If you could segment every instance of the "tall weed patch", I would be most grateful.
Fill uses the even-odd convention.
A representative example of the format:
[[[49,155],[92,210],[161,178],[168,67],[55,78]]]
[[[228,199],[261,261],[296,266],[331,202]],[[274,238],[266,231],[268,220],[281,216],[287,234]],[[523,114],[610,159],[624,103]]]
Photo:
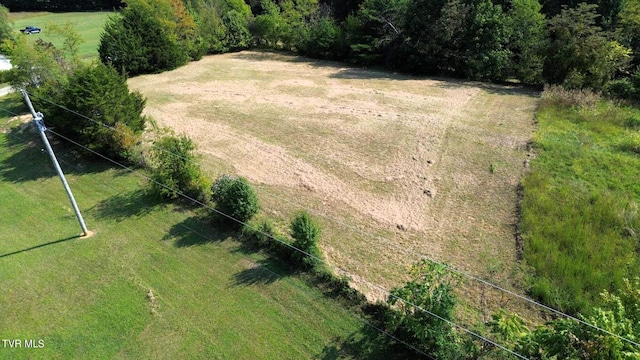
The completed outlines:
[[[600,101],[595,103],[572,100],[571,108],[563,101],[543,101],[538,114],[539,129],[534,137],[535,160],[531,164],[531,170],[524,180],[524,193],[521,226],[525,243],[524,259],[536,271],[531,289],[532,295],[548,304],[573,313],[581,312],[597,303],[598,295],[603,289],[614,289],[623,286],[623,278],[633,277],[640,267],[640,248],[635,230],[636,220],[631,211],[640,200],[640,157],[633,147],[637,138],[637,131],[630,120],[640,116],[640,110],[628,107],[618,107],[609,102]],[[583,94],[564,94],[563,98],[580,98]],[[557,91],[546,98],[557,98]]]

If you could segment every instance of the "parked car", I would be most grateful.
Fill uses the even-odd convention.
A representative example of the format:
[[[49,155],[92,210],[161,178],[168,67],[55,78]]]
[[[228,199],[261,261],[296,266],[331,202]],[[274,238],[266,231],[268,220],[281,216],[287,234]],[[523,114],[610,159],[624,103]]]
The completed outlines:
[[[33,26],[27,26],[23,29],[20,29],[20,33],[21,32],[25,34],[31,34],[40,33],[41,31],[41,29],[37,27]]]

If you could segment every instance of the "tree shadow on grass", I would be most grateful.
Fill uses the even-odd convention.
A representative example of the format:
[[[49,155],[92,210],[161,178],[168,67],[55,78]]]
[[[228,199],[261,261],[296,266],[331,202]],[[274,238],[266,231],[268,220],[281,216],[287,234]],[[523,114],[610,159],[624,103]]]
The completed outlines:
[[[385,79],[397,81],[416,80],[431,80],[436,81],[436,86],[445,89],[459,89],[467,87],[479,87],[492,94],[507,95],[525,95],[538,98],[541,89],[522,85],[518,83],[506,81],[494,83],[480,82],[439,75],[426,75],[401,73],[378,66],[367,68],[345,62],[310,58],[290,52],[265,49],[244,51],[233,54],[234,58],[243,60],[256,61],[281,61],[295,63],[303,63],[315,68],[335,69],[328,77],[339,79],[370,80],[376,80]]]
[[[100,202],[88,210],[94,217],[113,219],[119,222],[129,218],[141,218],[166,205],[162,200],[144,189],[137,189],[137,190],[121,193],[113,196]]]
[[[30,128],[30,123],[14,127],[4,134],[4,143],[0,139],[0,146],[10,155],[0,156],[0,180],[14,183],[39,180],[57,176],[57,173],[40,137],[37,133]],[[84,158],[75,149],[67,147],[60,143],[50,138],[51,145],[62,169],[65,174],[77,175],[102,172],[112,167],[108,163],[100,161],[88,161]]]
[[[326,345],[321,353],[314,357],[314,359],[329,360],[347,358],[352,358],[372,360],[431,359],[430,357],[422,355],[404,344],[396,340],[393,335],[387,332],[384,325],[386,313],[385,307],[375,304],[366,304],[361,308],[362,312],[357,316],[361,318],[363,322],[362,328],[346,337],[340,338],[341,337],[334,338],[331,344]]]
[[[231,231],[217,227],[204,215],[194,215],[177,224],[173,225],[167,234],[163,238],[163,240],[174,240],[174,246],[180,248],[185,247],[196,246],[214,242],[220,242],[233,237],[234,233]]]
[[[479,88],[490,94],[497,95],[522,95],[533,98],[540,98],[540,89],[530,86],[526,86],[518,83],[508,82],[501,82],[493,83],[474,81],[463,79],[440,77],[432,77],[429,79],[437,81],[435,86],[442,89],[450,90],[454,90],[466,88]]]
[[[412,80],[421,79],[421,77],[404,74],[400,74],[392,71],[388,71],[380,67],[368,68],[361,67],[345,62],[317,59],[307,57],[284,51],[279,51],[264,49],[260,50],[244,51],[233,54],[233,58],[251,61],[280,61],[305,64],[315,68],[332,69],[336,71],[329,76],[330,78],[368,80],[379,79],[404,80]]]
[[[321,353],[315,356],[314,359],[321,360],[334,360],[338,359],[351,358],[371,360],[393,360],[416,359],[429,359],[408,348],[404,345],[386,336],[376,329],[364,324],[361,329],[345,338],[334,338],[331,344],[326,345]]]
[[[285,276],[290,276],[291,273],[284,274],[283,272],[274,268],[272,260],[265,259],[254,263],[251,267],[245,269],[235,274],[233,284],[234,286],[253,285],[269,285],[279,280]]]

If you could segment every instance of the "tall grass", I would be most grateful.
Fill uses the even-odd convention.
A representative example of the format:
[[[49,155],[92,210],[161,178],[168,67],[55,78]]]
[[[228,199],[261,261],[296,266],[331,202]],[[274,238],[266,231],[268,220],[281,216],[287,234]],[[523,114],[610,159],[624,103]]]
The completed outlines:
[[[531,170],[523,182],[524,193],[521,225],[525,242],[525,260],[536,271],[531,290],[534,296],[565,311],[580,312],[595,304],[602,289],[612,289],[621,286],[623,277],[632,277],[640,267],[640,255],[638,231],[640,227],[637,205],[640,201],[640,157],[638,153],[638,129],[640,110],[627,107],[620,107],[609,102],[594,100],[593,94],[567,94],[556,90],[546,91],[538,115],[539,128],[534,137],[535,160],[531,162]]]

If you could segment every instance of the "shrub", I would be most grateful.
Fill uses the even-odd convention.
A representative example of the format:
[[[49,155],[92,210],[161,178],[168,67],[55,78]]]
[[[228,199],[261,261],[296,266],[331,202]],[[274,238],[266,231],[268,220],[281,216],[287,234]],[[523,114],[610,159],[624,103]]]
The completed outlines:
[[[207,193],[208,185],[206,179],[203,175],[199,166],[196,162],[196,158],[194,152],[195,146],[191,139],[184,135],[178,137],[169,135],[171,136],[165,136],[155,141],[151,153],[151,158],[154,164],[151,176],[152,180],[151,186],[153,191],[163,197],[171,199],[177,198],[181,193],[202,202],[207,201]]]
[[[215,203],[215,209],[224,214],[222,216],[226,222],[233,223],[240,225],[236,220],[243,223],[247,221],[259,211],[260,207],[256,194],[246,179],[239,177],[234,177],[227,175],[221,175],[214,183],[211,187],[211,198]]]
[[[291,223],[291,234],[294,240],[292,245],[296,248],[306,253],[295,251],[293,254],[293,260],[305,269],[310,269],[319,266],[321,254],[317,243],[320,233],[320,227],[310,216],[306,211],[302,211],[295,216]]]
[[[635,90],[633,85],[629,79],[625,78],[622,79],[611,81],[606,85],[604,89],[604,93],[608,96],[613,98],[628,99],[632,99],[635,94]]]
[[[109,157],[135,163],[136,149],[148,118],[141,114],[145,105],[145,100],[139,92],[130,92],[125,78],[114,69],[100,64],[81,67],[68,76],[68,81],[61,84],[50,83],[35,90],[34,101],[46,116],[45,121],[47,125],[64,135],[87,146],[91,149]],[[73,113],[41,99],[38,95],[44,98],[52,98],[54,102],[74,111]]]
[[[454,309],[457,304],[457,298],[454,291],[460,280],[458,276],[448,271],[444,265],[432,263],[425,259],[411,267],[411,275],[412,279],[401,288],[392,289],[388,301],[393,308],[388,311],[388,327],[394,331],[397,336],[416,346],[417,348],[438,358],[447,359],[455,359],[464,358],[461,338],[450,323],[442,320],[454,321]],[[434,314],[441,318],[436,318]]]
[[[610,97],[640,102],[640,68],[636,72],[629,77],[612,81],[607,84],[604,90],[605,94],[606,94]]]

